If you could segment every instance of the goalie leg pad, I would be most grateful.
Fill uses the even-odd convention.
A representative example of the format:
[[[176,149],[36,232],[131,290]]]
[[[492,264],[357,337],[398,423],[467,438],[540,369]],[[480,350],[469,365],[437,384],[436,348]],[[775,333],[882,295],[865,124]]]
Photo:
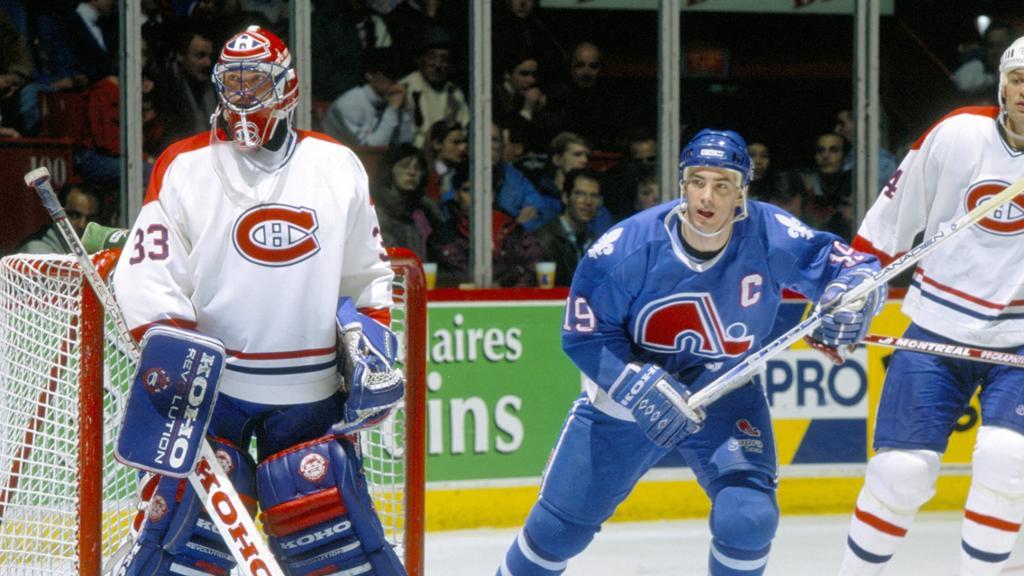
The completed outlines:
[[[774,481],[759,475],[735,474],[720,479],[711,490],[712,506],[710,525],[713,538],[709,556],[709,573],[713,576],[761,575],[764,571],[779,519],[779,512],[775,497]]]
[[[132,530],[136,538],[131,550],[120,562],[114,574],[128,576],[160,576],[185,573],[224,576],[234,568],[235,563],[227,547],[194,490],[186,480],[146,473],[141,483],[139,511],[134,520]],[[251,513],[255,512],[254,464],[249,456],[223,440],[210,438],[211,444],[219,461]]]
[[[347,439],[330,435],[290,448],[269,457],[257,467],[257,481],[260,503],[264,511],[261,517],[272,549],[286,567],[291,576],[336,573],[383,576],[405,576],[405,571],[390,544],[386,540],[361,473],[361,461],[351,443]]]

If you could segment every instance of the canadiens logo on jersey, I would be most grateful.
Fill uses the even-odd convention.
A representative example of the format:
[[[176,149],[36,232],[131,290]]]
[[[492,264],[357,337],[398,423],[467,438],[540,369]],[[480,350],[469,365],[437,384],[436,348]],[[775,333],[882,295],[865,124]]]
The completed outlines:
[[[634,328],[634,337],[641,346],[654,351],[673,353],[687,351],[693,354],[712,357],[739,356],[749,351],[754,341],[753,336],[748,336],[746,326],[740,322],[725,328],[710,294],[705,293],[677,294],[651,302],[637,315]]]
[[[268,204],[254,207],[243,213],[235,222],[232,232],[233,243],[239,254],[247,260],[259,265],[275,267],[288,266],[306,260],[320,251],[320,245],[316,235],[318,224],[316,212],[311,209],[280,204]]]
[[[988,216],[977,223],[977,226],[991,233],[1008,236],[1020,234],[1024,229],[1024,200],[1020,195],[1010,202],[998,208]],[[989,180],[974,184],[968,190],[965,196],[965,208],[968,212],[983,202],[1003,191],[1010,183],[994,180]]]

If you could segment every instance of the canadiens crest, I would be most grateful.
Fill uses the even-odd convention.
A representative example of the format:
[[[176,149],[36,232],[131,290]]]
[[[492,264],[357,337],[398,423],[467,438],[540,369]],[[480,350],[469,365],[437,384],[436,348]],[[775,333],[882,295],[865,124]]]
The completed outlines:
[[[977,223],[978,227],[990,233],[1002,236],[1008,236],[1019,235],[1024,229],[1024,198],[1017,196],[1011,201],[999,207]],[[1004,190],[1009,184],[1005,182],[994,180],[989,180],[973,184],[968,190],[964,197],[966,211],[970,211]]]
[[[235,222],[232,232],[232,239],[235,247],[239,254],[251,262],[264,266],[279,267],[292,265],[307,259],[319,252],[321,247],[316,234],[319,228],[316,212],[309,208],[292,206],[281,204],[265,204],[248,209]]]

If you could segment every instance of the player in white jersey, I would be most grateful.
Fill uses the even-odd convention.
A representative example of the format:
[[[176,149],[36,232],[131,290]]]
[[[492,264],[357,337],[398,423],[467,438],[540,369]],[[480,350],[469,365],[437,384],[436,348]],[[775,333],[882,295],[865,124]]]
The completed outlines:
[[[343,396],[338,364],[346,355],[338,351],[339,328],[353,325],[335,318],[355,318],[378,351],[389,348],[392,273],[368,192],[367,176],[355,153],[324,135],[294,130],[291,119],[298,96],[298,80],[287,46],[271,32],[253,26],[228,40],[212,73],[221,100],[210,131],[172,144],[157,160],[142,209],[117,266],[114,284],[119,303],[136,338],[157,323],[188,328],[222,341],[227,353],[218,399],[208,432],[224,445],[239,447],[242,461],[254,436],[258,452],[258,494],[271,547],[291,575],[336,573],[405,574],[383,537],[365,490],[355,449],[347,439],[332,432],[351,430],[351,420],[337,427],[358,400],[363,407],[388,409],[388,402],[376,406],[371,394]],[[166,533],[180,532],[173,547],[165,535],[140,535],[140,542],[157,542],[156,551],[130,567],[128,573],[163,574],[166,566],[186,566],[188,574],[225,574],[231,557],[209,553],[219,537],[193,516],[171,526]],[[232,473],[240,492],[251,491],[254,480],[251,463],[246,474]],[[317,462],[318,477],[296,477],[309,462]],[[313,481],[330,483],[322,494],[311,487]],[[307,511],[300,518],[286,512],[288,507]]]
[[[960,575],[998,575],[1011,554],[1024,514],[1024,370],[963,360],[952,360],[917,352],[896,351],[890,363],[878,411],[874,443],[877,454],[871,458],[853,516],[841,575],[880,574],[907,532],[919,507],[934,495],[941,457],[954,426],[979,385],[982,417],[973,457],[973,475],[963,520]],[[1024,38],[1020,38],[1005,51],[1000,64],[999,107],[956,109],[918,139],[863,221],[853,246],[889,262],[911,248],[916,233],[931,235],[1024,176]],[[913,321],[905,334],[920,339],[1024,353],[1024,202],[1020,196],[919,262],[902,309]]]

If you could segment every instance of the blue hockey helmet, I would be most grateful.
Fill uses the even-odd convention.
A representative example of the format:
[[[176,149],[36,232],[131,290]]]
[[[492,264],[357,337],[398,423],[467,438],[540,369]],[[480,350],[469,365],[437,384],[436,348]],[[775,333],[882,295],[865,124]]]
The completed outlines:
[[[735,171],[738,176],[737,185],[741,189],[745,189],[749,185],[752,174],[751,162],[745,141],[736,131],[724,130],[702,129],[683,149],[680,155],[679,171],[680,185],[686,180],[687,172],[693,168],[706,167],[721,168]]]

